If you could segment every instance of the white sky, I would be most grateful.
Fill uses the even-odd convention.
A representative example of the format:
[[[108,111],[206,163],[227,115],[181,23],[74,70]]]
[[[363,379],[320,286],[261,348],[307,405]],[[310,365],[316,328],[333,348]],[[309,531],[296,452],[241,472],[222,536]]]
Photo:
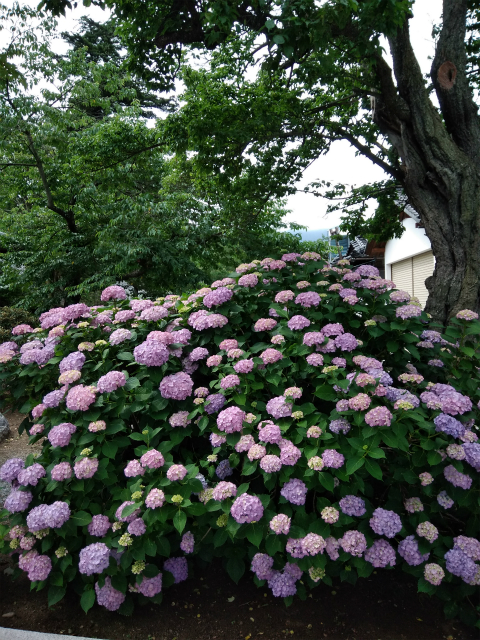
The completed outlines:
[[[381,169],[362,156],[355,156],[355,151],[347,141],[335,142],[328,154],[315,161],[305,173],[302,180],[296,187],[303,188],[308,182],[326,180],[333,184],[345,183],[359,186],[369,181],[382,180],[387,176]],[[434,54],[434,43],[431,35],[433,22],[440,22],[442,7],[442,0],[416,0],[414,6],[414,16],[410,23],[410,27],[412,43],[423,72],[428,74],[430,66],[430,59]],[[284,220],[297,222],[313,230],[339,225],[341,214],[337,213],[326,216],[327,202],[310,194],[298,193],[289,197],[287,204],[291,212]],[[76,19],[85,14],[97,21],[104,21],[108,14],[97,7],[84,8],[80,0],[77,8],[72,11],[67,11],[65,19],[61,16],[58,20],[59,31],[74,31],[77,26]],[[34,7],[38,5],[38,0],[24,0],[23,4]],[[2,0],[8,7],[13,5],[13,0]]]

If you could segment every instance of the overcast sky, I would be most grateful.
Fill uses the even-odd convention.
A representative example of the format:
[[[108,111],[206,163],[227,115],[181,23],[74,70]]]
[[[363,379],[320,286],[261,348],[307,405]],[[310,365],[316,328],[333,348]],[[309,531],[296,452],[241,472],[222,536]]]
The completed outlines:
[[[347,141],[335,142],[328,154],[315,161],[304,174],[304,178],[297,186],[302,188],[311,181],[325,180],[334,184],[345,183],[359,186],[369,181],[382,180],[387,176],[381,169],[363,157],[355,155],[355,151]],[[423,72],[429,72],[430,64],[429,58],[434,54],[434,43],[431,35],[433,23],[440,21],[442,5],[442,0],[416,0],[414,7],[414,17],[410,22],[411,40]],[[285,221],[294,221],[307,227],[311,230],[336,226],[339,222],[341,214],[326,215],[327,202],[310,194],[298,193],[288,198],[288,206],[291,211]],[[80,0],[77,9],[66,12],[66,18],[59,17],[59,31],[76,31],[78,18],[85,14],[98,21],[104,21],[108,14],[97,7],[84,8]],[[38,1],[27,0],[24,4],[37,7]],[[2,0],[8,7],[13,5],[13,0]]]

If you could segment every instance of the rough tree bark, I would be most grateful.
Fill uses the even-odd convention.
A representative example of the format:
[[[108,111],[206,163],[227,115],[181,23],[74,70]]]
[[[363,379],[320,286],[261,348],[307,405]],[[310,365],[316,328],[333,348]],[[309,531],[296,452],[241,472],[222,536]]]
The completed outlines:
[[[375,113],[376,121],[397,150],[403,166],[403,184],[406,195],[419,214],[431,243],[436,262],[434,274],[425,282],[429,293],[426,309],[436,320],[444,323],[461,309],[468,308],[480,312],[480,121],[466,76],[465,36],[467,8],[467,0],[443,0],[443,25],[431,71],[432,80],[438,99],[443,120],[429,98],[421,71],[410,43],[408,20],[389,41],[393,61],[395,81],[387,64],[381,59],[377,64],[377,72],[382,94],[381,107]]]

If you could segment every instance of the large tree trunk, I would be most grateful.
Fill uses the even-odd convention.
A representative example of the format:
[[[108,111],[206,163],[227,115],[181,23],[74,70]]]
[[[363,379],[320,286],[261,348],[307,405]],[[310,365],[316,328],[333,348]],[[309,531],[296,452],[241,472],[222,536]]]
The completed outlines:
[[[381,109],[376,112],[377,122],[395,147],[400,157],[404,172],[403,185],[410,202],[419,214],[431,243],[435,261],[434,275],[425,282],[429,292],[426,310],[437,320],[444,323],[461,309],[480,311],[479,285],[480,281],[480,122],[465,75],[466,62],[464,45],[466,6],[466,0],[444,0],[444,23],[432,69],[432,77],[443,117],[443,121],[428,96],[424,80],[409,39],[408,22],[389,41],[394,64],[395,85],[389,68],[382,59],[378,63],[377,72],[381,87],[382,99]]]

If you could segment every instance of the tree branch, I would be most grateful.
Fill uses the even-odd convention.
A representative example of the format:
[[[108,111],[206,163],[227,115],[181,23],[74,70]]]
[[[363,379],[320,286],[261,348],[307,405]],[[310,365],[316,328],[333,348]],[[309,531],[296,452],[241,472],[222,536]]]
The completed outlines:
[[[377,156],[365,145],[364,145],[352,135],[343,129],[338,129],[339,137],[348,140],[352,146],[354,146],[362,155],[366,157],[390,175],[403,184],[404,176],[402,171],[392,166]]]

